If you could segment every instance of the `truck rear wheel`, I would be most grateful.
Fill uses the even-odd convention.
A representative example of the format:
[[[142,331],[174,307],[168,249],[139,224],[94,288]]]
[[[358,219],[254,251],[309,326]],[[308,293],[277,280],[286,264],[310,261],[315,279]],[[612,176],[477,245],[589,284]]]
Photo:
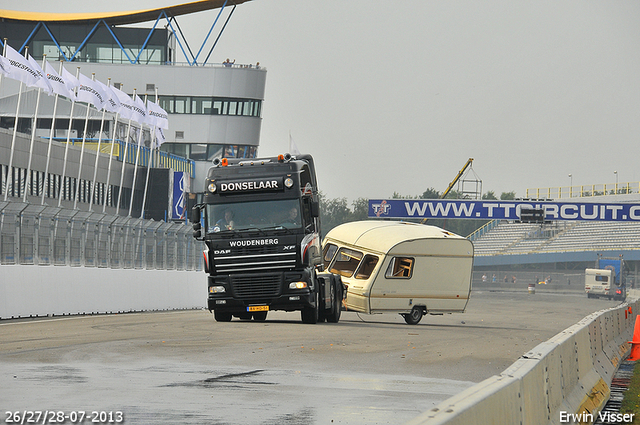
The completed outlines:
[[[332,302],[332,306],[331,311],[326,314],[326,321],[329,323],[338,323],[341,315],[342,297],[342,286],[340,281],[332,279],[331,288]]]
[[[423,314],[423,310],[421,307],[415,306],[414,306],[409,314],[403,314],[403,317],[406,323],[411,325],[415,325],[419,323],[422,318]]]
[[[221,312],[214,310],[214,317],[216,321],[221,322],[230,322],[232,318],[232,314],[231,313]]]

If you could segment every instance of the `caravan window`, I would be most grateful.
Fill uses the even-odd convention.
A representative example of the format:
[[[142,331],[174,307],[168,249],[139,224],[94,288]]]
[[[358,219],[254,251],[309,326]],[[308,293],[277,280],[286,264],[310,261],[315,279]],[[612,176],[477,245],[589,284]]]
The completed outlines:
[[[355,279],[367,279],[370,277],[378,262],[378,257],[374,255],[369,255],[369,254],[364,257],[355,275]]]
[[[391,261],[386,272],[385,277],[388,278],[411,278],[414,264],[415,261],[414,258],[406,257],[394,257]]]
[[[324,249],[323,256],[324,265],[327,269],[337,250],[337,246],[333,244],[327,244]]]
[[[345,277],[349,277],[353,276],[355,270],[363,256],[361,252],[342,247],[338,252],[333,262],[333,264],[330,270],[333,273],[339,274]]]
[[[595,279],[596,281],[601,282],[608,282],[608,276],[596,276]]]

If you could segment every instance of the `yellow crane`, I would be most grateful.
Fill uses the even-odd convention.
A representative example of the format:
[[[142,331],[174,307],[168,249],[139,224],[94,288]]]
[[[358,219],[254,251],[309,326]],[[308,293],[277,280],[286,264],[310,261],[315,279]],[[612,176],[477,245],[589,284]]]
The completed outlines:
[[[455,177],[444,192],[441,194],[440,199],[444,199],[464,174],[466,170],[470,167],[473,161],[473,158],[469,158],[462,168]],[[425,218],[420,222],[423,224],[427,222],[427,218]]]
[[[440,199],[444,199],[448,194],[463,175],[467,169],[468,168],[470,167],[473,161],[473,158],[469,158],[457,175],[449,185],[448,188],[444,191],[440,197]]]

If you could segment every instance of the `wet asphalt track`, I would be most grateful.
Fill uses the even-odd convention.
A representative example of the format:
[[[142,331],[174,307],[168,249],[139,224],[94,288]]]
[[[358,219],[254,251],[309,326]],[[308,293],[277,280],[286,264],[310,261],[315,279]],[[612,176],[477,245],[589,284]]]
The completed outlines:
[[[339,324],[303,325],[298,313],[270,312],[266,322],[215,322],[206,310],[78,317],[62,317],[0,321],[0,411],[3,423],[7,423],[8,411],[51,411],[122,412],[126,424],[401,424],[477,382],[502,371],[526,351],[597,310],[614,306],[616,302],[586,298],[582,293],[557,295],[538,289],[538,294],[474,291],[466,313],[440,316],[426,316],[418,326],[407,326],[401,317],[391,314],[371,316],[345,312]]]

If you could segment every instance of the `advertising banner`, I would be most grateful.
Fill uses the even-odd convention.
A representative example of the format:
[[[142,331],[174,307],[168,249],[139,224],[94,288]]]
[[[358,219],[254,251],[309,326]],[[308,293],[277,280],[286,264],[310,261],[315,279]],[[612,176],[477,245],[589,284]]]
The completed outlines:
[[[186,198],[187,194],[190,190],[190,175],[185,172],[180,172],[174,171],[173,182],[173,186],[171,216],[171,220],[180,220],[185,218]]]
[[[640,203],[598,203],[576,202],[542,202],[487,200],[429,200],[379,199],[369,201],[369,208],[368,217],[375,218],[420,219],[424,218],[461,219],[493,219],[520,220],[521,210],[544,210],[544,220],[619,221],[640,221]]]

